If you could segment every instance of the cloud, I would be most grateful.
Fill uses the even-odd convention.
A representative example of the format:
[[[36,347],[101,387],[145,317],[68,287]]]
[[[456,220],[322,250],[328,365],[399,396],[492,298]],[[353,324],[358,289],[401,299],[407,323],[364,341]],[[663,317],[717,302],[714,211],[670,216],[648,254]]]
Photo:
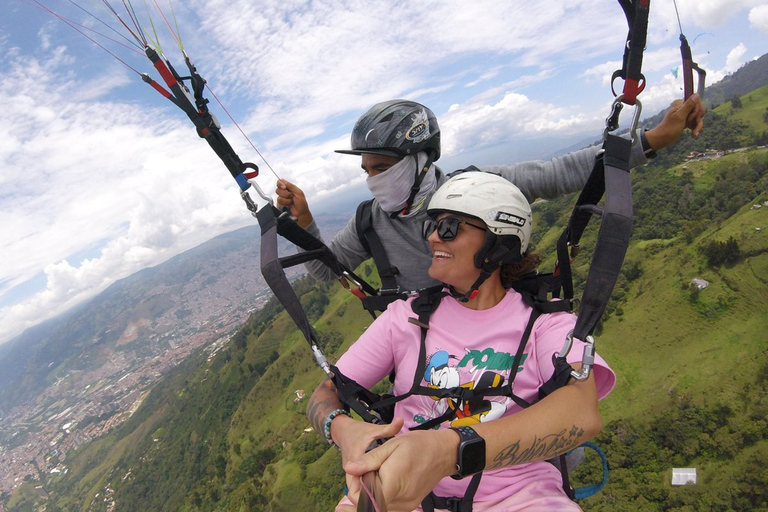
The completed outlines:
[[[768,33],[768,5],[760,5],[750,10],[748,18],[751,26],[764,33]]]
[[[693,25],[704,28],[711,28],[721,26],[729,20],[740,14],[742,10],[762,5],[764,0],[735,0],[731,1],[715,0],[677,0],[676,5],[684,30]],[[673,34],[679,33],[675,11],[675,5],[670,2],[659,2],[652,5],[651,12],[659,11],[670,24],[664,28],[671,30]]]
[[[7,124],[15,128],[0,140],[0,186],[3,264],[0,268],[0,295],[38,275],[43,268],[48,281],[46,289],[21,304],[0,309],[0,339],[61,312],[73,304],[104,289],[110,283],[200,243],[217,233],[249,223],[242,204],[235,196],[237,188],[215,156],[174,111],[171,117],[165,111],[140,108],[136,105],[103,99],[119,81],[104,77],[85,84],[72,80],[56,66],[70,58],[62,47],[45,63],[31,58],[18,58],[0,80],[0,86],[6,92],[0,102]],[[85,251],[99,255],[79,262],[70,258]]]
[[[726,60],[725,71],[729,72],[733,72],[738,70],[745,62],[744,55],[746,54],[747,48],[743,44],[739,44],[738,46],[730,51]]]

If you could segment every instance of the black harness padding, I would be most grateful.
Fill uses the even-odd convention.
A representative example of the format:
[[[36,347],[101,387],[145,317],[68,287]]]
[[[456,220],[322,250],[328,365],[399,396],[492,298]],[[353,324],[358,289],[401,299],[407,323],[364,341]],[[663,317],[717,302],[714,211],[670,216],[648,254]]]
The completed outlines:
[[[577,247],[584,230],[593,215],[601,215],[602,219],[592,260],[583,293],[577,321],[573,336],[583,340],[593,332],[605,309],[620,272],[632,232],[632,193],[629,169],[629,161],[632,141],[609,133],[603,146],[605,152],[597,157],[595,166],[575,206],[567,227],[558,241],[557,252],[564,297],[570,301],[573,297],[573,288],[568,246]],[[604,194],[605,200],[603,207],[597,204]]]

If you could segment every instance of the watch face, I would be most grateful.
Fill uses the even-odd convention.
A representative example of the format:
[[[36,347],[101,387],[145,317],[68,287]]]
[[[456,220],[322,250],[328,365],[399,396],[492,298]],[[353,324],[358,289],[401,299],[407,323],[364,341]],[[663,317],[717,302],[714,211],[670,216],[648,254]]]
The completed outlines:
[[[461,451],[461,473],[464,475],[469,475],[483,470],[485,466],[485,440],[479,436],[461,443],[464,445]]]
[[[485,440],[481,437],[470,427],[465,426],[461,427],[451,428],[459,434],[461,440],[458,449],[458,474],[454,477],[459,478],[473,474],[482,471],[485,467]]]

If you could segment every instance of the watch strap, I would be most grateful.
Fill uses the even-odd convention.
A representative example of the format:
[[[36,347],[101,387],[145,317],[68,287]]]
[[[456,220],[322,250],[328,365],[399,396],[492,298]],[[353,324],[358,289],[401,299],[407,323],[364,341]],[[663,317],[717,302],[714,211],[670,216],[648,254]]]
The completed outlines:
[[[640,137],[641,145],[643,153],[647,159],[654,159],[657,155],[656,151],[651,147],[647,139],[646,134],[646,130],[642,130]]]

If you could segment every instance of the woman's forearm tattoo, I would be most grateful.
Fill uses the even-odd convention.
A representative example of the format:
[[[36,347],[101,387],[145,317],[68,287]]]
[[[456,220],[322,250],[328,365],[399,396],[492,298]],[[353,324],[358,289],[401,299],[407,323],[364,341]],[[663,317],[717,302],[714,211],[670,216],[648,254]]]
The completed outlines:
[[[523,447],[520,440],[513,443],[500,452],[494,459],[493,463],[487,469],[494,469],[507,466],[511,466],[538,460],[545,460],[565,452],[580,445],[582,441],[584,430],[574,424],[570,430],[565,429],[559,432],[548,435],[542,438],[535,437],[530,446]]]

